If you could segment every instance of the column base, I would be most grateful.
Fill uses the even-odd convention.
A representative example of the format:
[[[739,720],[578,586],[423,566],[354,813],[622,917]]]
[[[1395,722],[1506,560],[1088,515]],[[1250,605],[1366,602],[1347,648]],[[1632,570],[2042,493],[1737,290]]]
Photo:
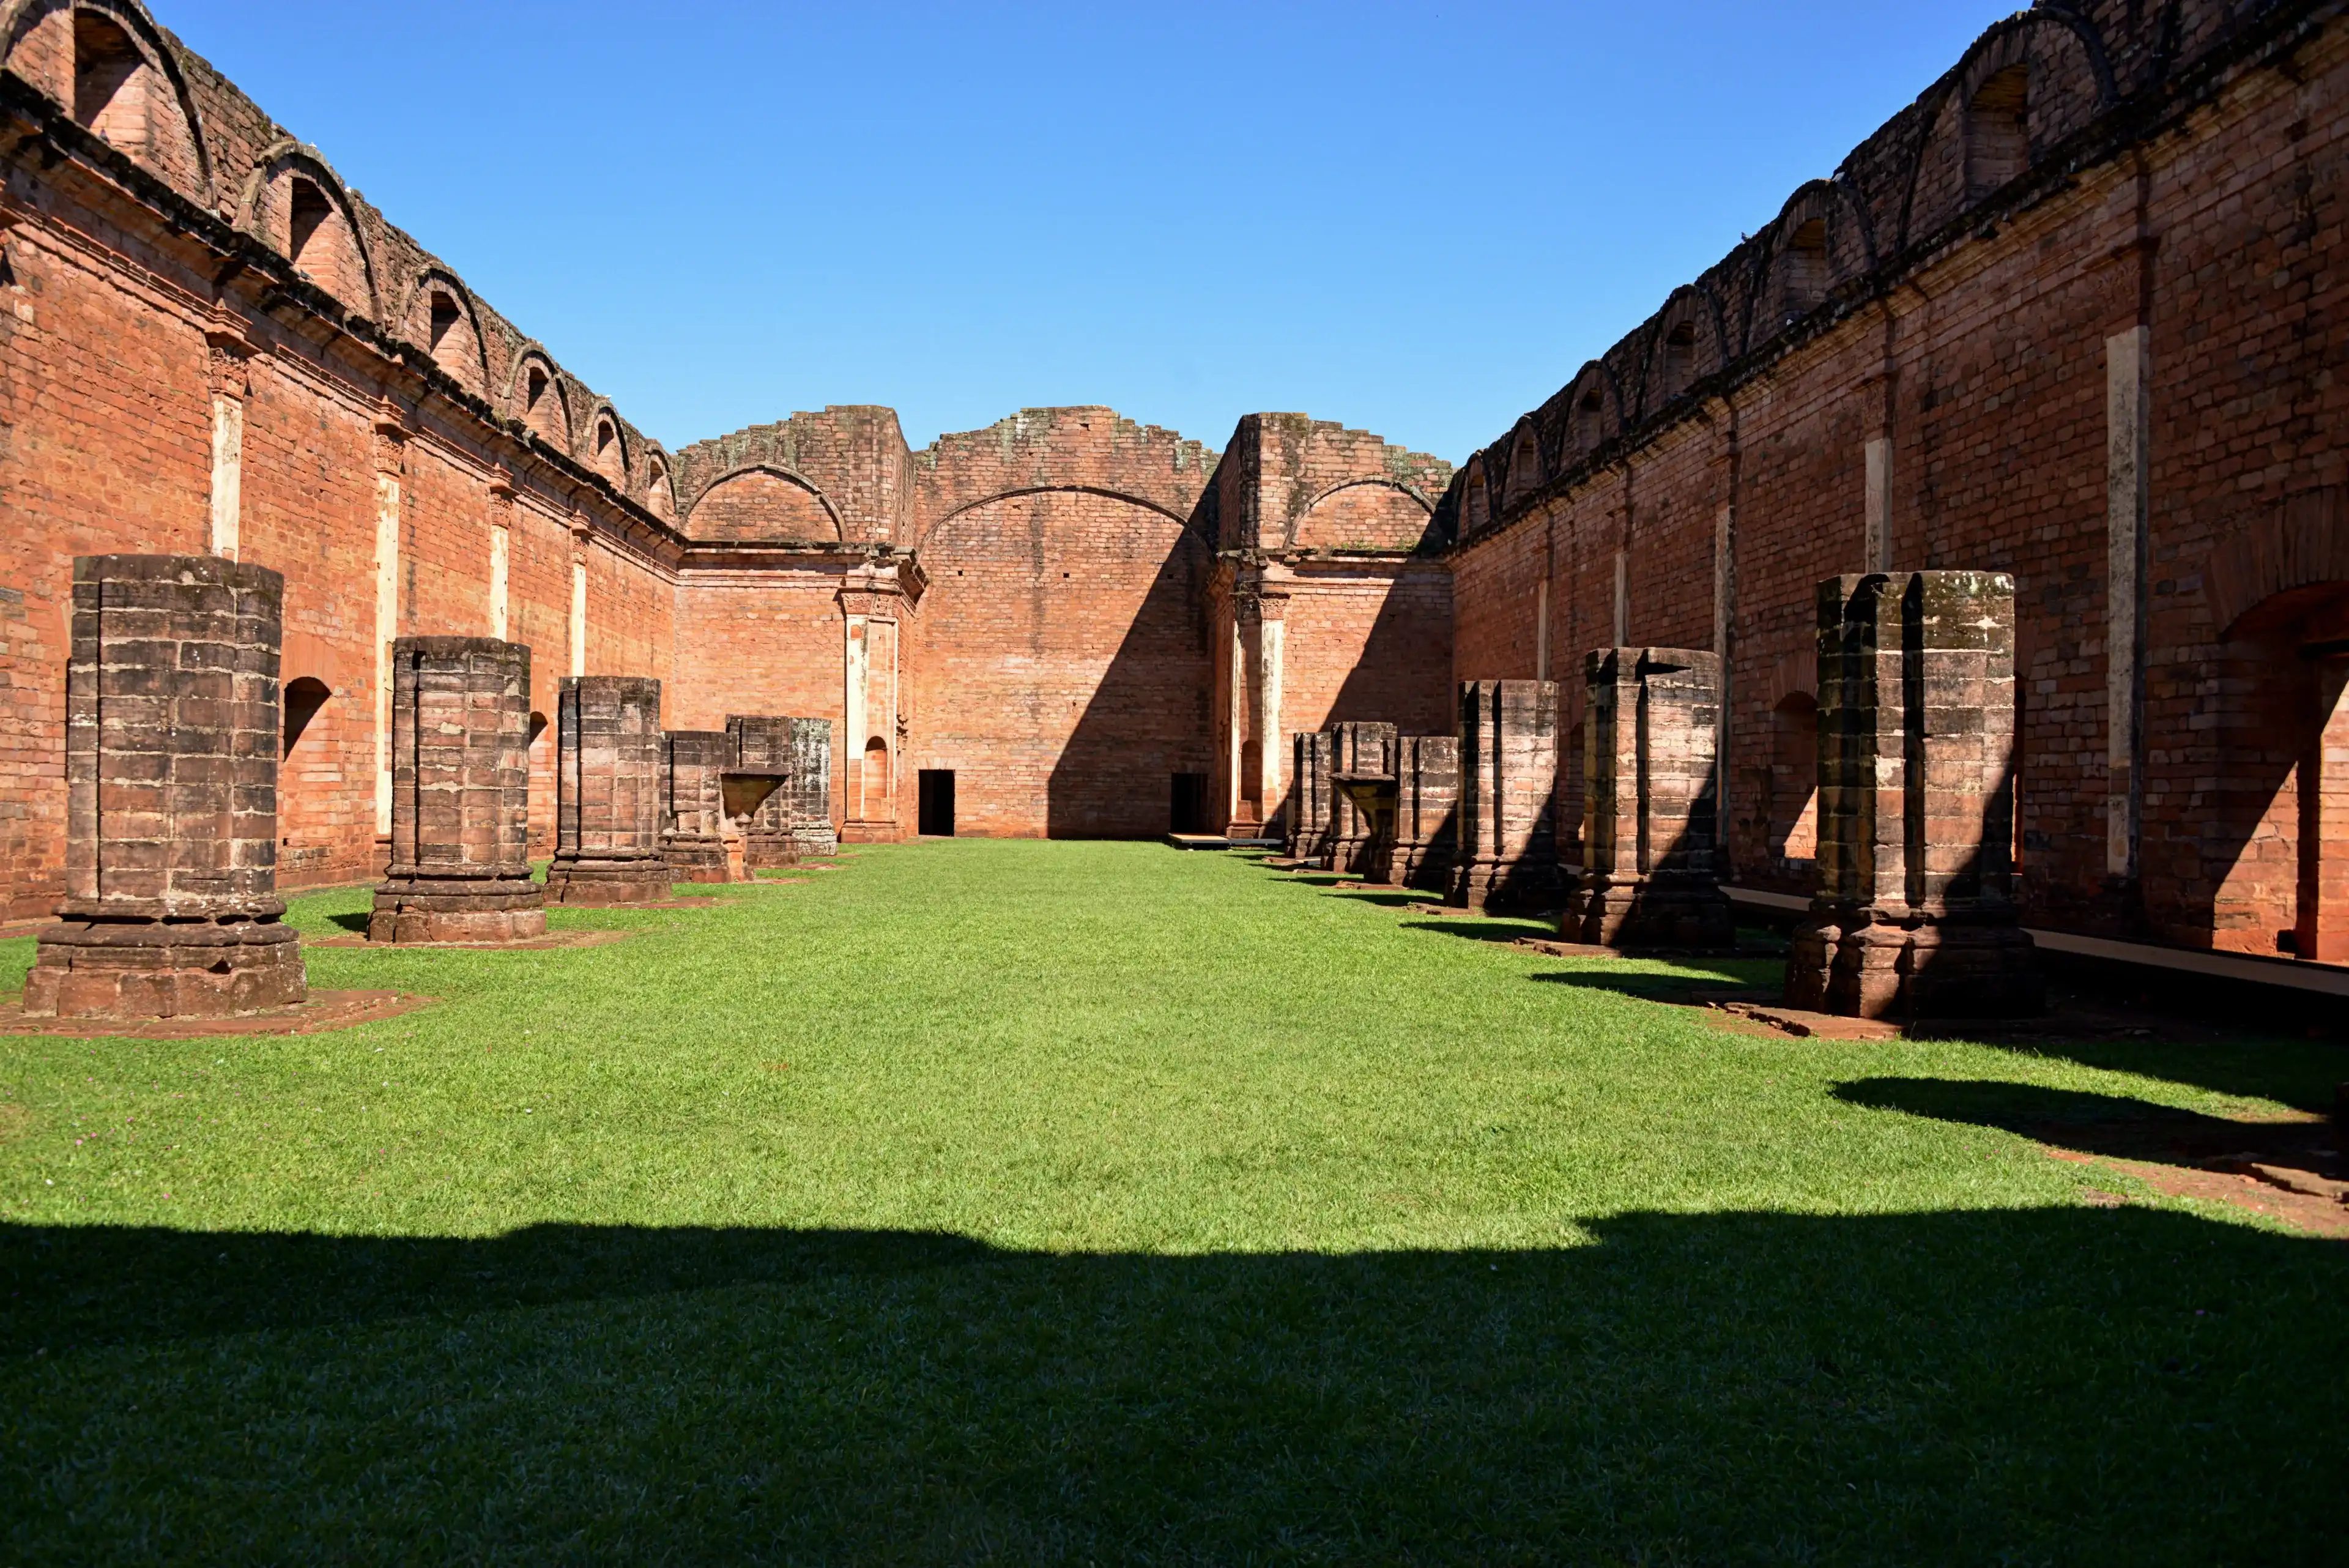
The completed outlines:
[[[1457,871],[1448,901],[1478,912],[1536,913],[1557,909],[1561,901],[1559,878],[1555,866],[1545,868],[1523,863],[1471,861]]]
[[[713,836],[670,834],[662,836],[662,856],[673,882],[703,883],[726,883],[733,881],[725,840]]]
[[[504,942],[543,936],[546,932],[545,891],[531,879],[526,867],[515,867],[490,877],[450,877],[412,872],[393,875],[377,889],[367,934],[368,941],[395,943]]]
[[[2045,1011],[2044,983],[2032,939],[2014,923],[1874,919],[1868,912],[1815,909],[1814,916],[1795,931],[1787,966],[1785,1001],[1789,1007],[1842,1016],[1900,1020],[2013,1018],[2038,1015]]]
[[[66,919],[37,933],[35,965],[27,976],[21,1006],[27,1016],[123,1020],[241,1016],[300,1003],[307,998],[306,974],[297,933],[273,916],[221,920]]]
[[[838,836],[838,843],[895,843],[902,836],[898,824],[893,820],[861,820],[852,819],[842,826]]]
[[[579,907],[597,907],[660,902],[671,897],[670,875],[664,862],[654,857],[633,857],[627,858],[581,857],[567,859],[560,857],[552,865],[545,890],[548,903]]]
[[[832,826],[826,824],[821,826],[794,829],[792,836],[797,855],[802,858],[823,858],[836,855],[841,842],[840,835]]]
[[[1596,873],[1581,878],[1569,896],[1560,934],[1567,940],[1627,950],[1642,948],[1723,951],[1733,950],[1736,941],[1733,909],[1719,886],[1708,877],[1676,876],[1619,877]]]
[[[751,830],[745,834],[743,855],[745,867],[751,871],[783,867],[797,865],[802,853],[797,836],[790,830]]]

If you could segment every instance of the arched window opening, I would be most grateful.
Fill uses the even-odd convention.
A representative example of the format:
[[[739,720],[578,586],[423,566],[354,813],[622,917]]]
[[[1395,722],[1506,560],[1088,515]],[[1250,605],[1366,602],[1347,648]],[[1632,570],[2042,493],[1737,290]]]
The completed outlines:
[[[1968,107],[1965,120],[1965,162],[1968,202],[1978,201],[2022,175],[2029,167],[2028,99],[2028,68],[2018,64],[1995,73],[1976,93]]]
[[[321,227],[333,216],[334,207],[316,184],[297,175],[289,182],[289,254],[296,268],[307,275],[313,271],[313,244]]]
[[[1816,867],[1817,794],[1817,711],[1816,699],[1808,692],[1795,692],[1780,701],[1772,713],[1772,763],[1768,782],[1768,840],[1772,871],[1781,881],[1807,887]]]
[[[150,155],[152,136],[151,97],[156,89],[153,68],[123,29],[107,17],[89,10],[74,12],[74,117],[78,121],[128,155],[144,160]]]
[[[447,349],[452,347],[451,341],[462,318],[462,311],[454,296],[445,291],[434,290],[429,297],[429,348],[436,360],[440,359]]]
[[[1464,536],[1473,535],[1483,531],[1490,523],[1490,503],[1485,482],[1485,475],[1481,464],[1471,469],[1464,483]]]
[[[1829,285],[1825,219],[1813,218],[1799,225],[1791,235],[1782,264],[1782,314],[1788,325],[1811,312],[1824,300]]]
[[[1522,432],[1511,454],[1507,481],[1507,504],[1513,504],[1539,486],[1542,477],[1539,446],[1532,432],[1527,431]]]
[[[1574,416],[1574,433],[1576,448],[1580,452],[1587,452],[1596,448],[1604,438],[1603,399],[1599,388],[1593,387],[1585,392],[1577,406]]]
[[[647,485],[647,506],[655,516],[665,522],[674,522],[674,498],[666,467],[656,460],[650,466]]]
[[[289,760],[315,718],[331,696],[331,690],[316,678],[303,677],[285,683],[281,697],[283,737],[281,760]]]
[[[1664,340],[1661,363],[1662,394],[1665,399],[1675,398],[1684,392],[1694,379],[1696,335],[1693,323],[1682,322],[1669,329]]]
[[[524,379],[523,418],[526,427],[550,444],[567,451],[568,444],[561,395],[545,366],[533,362],[527,367]]]

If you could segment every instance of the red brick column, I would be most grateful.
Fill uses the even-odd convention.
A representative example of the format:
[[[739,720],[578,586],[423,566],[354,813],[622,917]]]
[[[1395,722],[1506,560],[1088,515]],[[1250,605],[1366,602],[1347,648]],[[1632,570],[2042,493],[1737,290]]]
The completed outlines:
[[[723,773],[733,761],[732,738],[727,732],[670,732],[664,737],[664,831],[660,839],[664,858],[675,882],[720,883],[731,880],[724,836]]]
[[[1326,854],[1329,837],[1331,788],[1328,776],[1331,769],[1331,738],[1327,732],[1293,733],[1292,738],[1292,770],[1288,856],[1295,859],[1317,862]]]
[[[395,639],[392,653],[392,824],[389,869],[376,893],[368,940],[393,942],[499,942],[542,936],[546,929],[543,891],[532,879],[528,853],[530,649],[492,639],[414,636]]]
[[[795,772],[793,779],[767,797],[750,816],[744,830],[746,869],[754,870],[796,865],[802,853],[797,806],[801,783]],[[796,766],[796,726],[802,722],[786,716],[730,715],[727,720],[728,763],[733,766],[752,771],[792,770]],[[830,763],[826,745],[825,766]]]
[[[283,580],[275,571],[213,557],[105,556],[75,559],[67,694],[67,894],[57,909],[60,923],[41,931],[22,1005],[28,1015],[75,1018],[231,1016],[297,1003],[306,997],[305,961],[274,888]]]
[[[1594,650],[1588,655],[1581,875],[1569,899],[1561,931],[1568,940],[1622,948],[1728,949],[1735,945],[1733,912],[1718,883],[1716,759],[1720,720],[1721,670],[1718,656],[1705,650],[1621,648]]]
[[[1329,855],[1330,870],[1348,875],[1374,875],[1372,861],[1380,848],[1375,824],[1361,805],[1343,788],[1330,791]],[[1394,774],[1397,727],[1390,722],[1349,722],[1330,726],[1330,773],[1361,776]]]
[[[1841,576],[1818,585],[1819,723],[1818,886],[1808,921],[1796,931],[1786,976],[1789,1005],[1858,1017],[1987,1017],[2023,1015],[2044,1011],[2044,988],[2031,939],[2020,929],[2013,887],[2013,595],[2012,579],[1999,573],[1936,571]]]
[[[1399,795],[1392,877],[1400,885],[1444,891],[1449,888],[1457,849],[1460,783],[1459,742],[1456,736],[1402,736],[1398,743]]]
[[[1494,906],[1531,911],[1557,909],[1560,892],[1553,806],[1557,763],[1557,686],[1547,680],[1507,680],[1464,682],[1460,686],[1459,748],[1461,787],[1459,863],[1450,901],[1475,909]]]
[[[657,901],[670,895],[670,877],[660,848],[661,732],[659,726],[660,681],[645,677],[570,677],[563,681],[559,696],[556,852],[548,880],[548,898],[558,904],[601,905]]]

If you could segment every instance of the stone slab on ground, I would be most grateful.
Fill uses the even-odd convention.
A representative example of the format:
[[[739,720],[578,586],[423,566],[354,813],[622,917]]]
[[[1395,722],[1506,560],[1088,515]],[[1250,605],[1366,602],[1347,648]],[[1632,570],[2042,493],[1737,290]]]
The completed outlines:
[[[139,1020],[64,1019],[26,1016],[16,1003],[0,1009],[0,1036],[122,1037],[161,1040],[246,1035],[303,1035],[342,1029],[395,1017],[433,1004],[438,999],[414,993],[387,991],[312,991],[303,1003],[238,1017]]]

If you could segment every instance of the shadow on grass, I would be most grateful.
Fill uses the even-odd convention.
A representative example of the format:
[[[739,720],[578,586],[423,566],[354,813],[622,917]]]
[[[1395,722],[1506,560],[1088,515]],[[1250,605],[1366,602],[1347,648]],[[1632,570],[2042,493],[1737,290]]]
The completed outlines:
[[[1717,971],[1672,974],[1626,972],[1613,969],[1540,972],[1528,977],[1537,981],[1611,992],[1644,1000],[1675,1002],[1702,1000],[1706,995],[1764,992],[1769,989],[1759,981]],[[1702,961],[1673,961],[1687,968],[1702,968]]]
[[[1464,918],[1457,919],[1433,918],[1402,922],[1402,929],[1430,931],[1476,941],[1511,943],[1528,937],[1554,939],[1557,935],[1556,925],[1538,921],[1495,918]]]
[[[347,931],[363,933],[369,928],[370,913],[364,911],[332,914],[326,918],[329,923]]]
[[[2335,1533],[2349,1409],[2349,1250],[2155,1210],[2081,1208],[1837,1217],[1628,1213],[1589,1224],[1595,1245],[1543,1250],[1184,1256],[1029,1253],[934,1233],[541,1227],[481,1241],[2,1226],[1,1463],[10,1560],[191,1555],[398,1560],[488,1531],[499,1555],[1225,1561],[1258,1558],[2190,1562],[2311,1559]]]
[[[1426,894],[1407,889],[1381,888],[1332,889],[1328,896],[1389,909],[1401,909],[1413,903],[1428,901]]]
[[[2104,1037],[2005,1042],[1994,1037],[1981,1043],[2022,1055],[2055,1057],[2093,1068],[2141,1075],[2193,1085],[2223,1095],[2273,1100],[2320,1116],[2333,1112],[2341,1084],[2349,1081],[2349,1047],[2329,1041],[2251,1037],[2261,1024],[2253,1016],[2234,1038],[2177,1040]]]
[[[2180,1165],[2202,1166],[2243,1158],[2261,1160],[2286,1159],[2333,1145],[2333,1131],[2325,1123],[2308,1121],[2243,1121],[2210,1116],[2129,1097],[1996,1081],[1872,1077],[1838,1085],[1833,1093],[1847,1104],[2005,1130],[2077,1152]]]

